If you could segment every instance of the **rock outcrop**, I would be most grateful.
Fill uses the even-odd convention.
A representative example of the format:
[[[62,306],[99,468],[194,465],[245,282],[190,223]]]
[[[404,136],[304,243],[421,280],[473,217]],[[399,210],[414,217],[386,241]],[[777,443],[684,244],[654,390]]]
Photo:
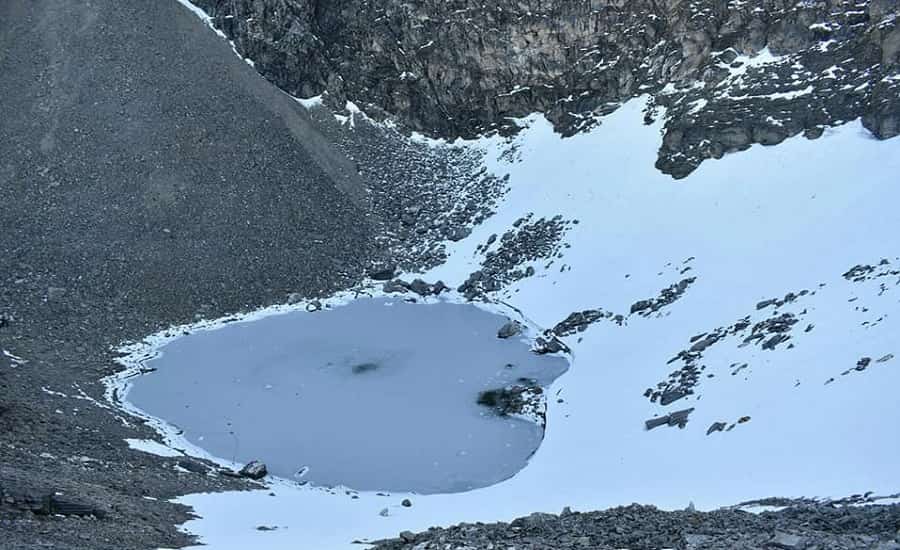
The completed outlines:
[[[373,118],[394,118],[410,129],[445,138],[471,137],[487,131],[515,132],[517,117],[543,112],[561,134],[570,135],[596,124],[597,119],[635,96],[649,94],[654,104],[665,108],[665,132],[656,167],[675,177],[685,177],[703,161],[758,144],[773,145],[800,133],[817,138],[825,127],[860,118],[876,138],[887,139],[900,134],[900,30],[898,0],[826,0],[795,2],[780,0],[573,0],[441,0],[352,2],[344,0],[195,0],[234,42],[238,52],[254,61],[259,71],[289,93],[302,97],[323,95],[332,108],[341,109],[351,100]],[[650,108],[646,118],[648,124],[663,112]]]

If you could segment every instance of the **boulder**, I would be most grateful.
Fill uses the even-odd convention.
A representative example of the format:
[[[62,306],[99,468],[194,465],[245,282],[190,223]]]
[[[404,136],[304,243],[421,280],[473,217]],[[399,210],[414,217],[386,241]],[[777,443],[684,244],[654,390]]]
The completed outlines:
[[[403,281],[399,279],[393,279],[395,280],[390,280],[384,283],[382,288],[383,292],[388,293],[405,293],[408,289],[408,285]]]
[[[380,268],[376,268],[369,270],[368,275],[372,279],[378,281],[387,281],[392,280],[396,272],[396,264],[391,264]]]
[[[497,337],[501,339],[507,339],[518,335],[522,333],[524,327],[519,322],[514,320],[511,320],[505,324],[498,330]]]
[[[555,336],[549,336],[547,337],[540,337],[535,340],[535,345],[533,349],[534,352],[540,355],[562,352],[567,352],[568,348]]]
[[[800,536],[782,532],[776,532],[773,536],[771,540],[765,545],[769,548],[775,548],[785,550],[799,550],[806,547],[805,540],[804,538]]]
[[[239,475],[251,479],[258,480],[264,478],[268,473],[266,465],[259,461],[254,460],[248,463],[239,471]]]
[[[423,297],[428,296],[432,294],[432,286],[423,280],[417,278],[412,281],[408,286],[411,291]]]

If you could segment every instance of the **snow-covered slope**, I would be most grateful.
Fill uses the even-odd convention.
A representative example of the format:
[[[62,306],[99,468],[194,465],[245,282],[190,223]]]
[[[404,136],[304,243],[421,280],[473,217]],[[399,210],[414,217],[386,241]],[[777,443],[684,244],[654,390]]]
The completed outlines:
[[[769,496],[841,497],[867,491],[890,493],[900,490],[896,469],[900,402],[894,395],[900,382],[900,179],[900,141],[873,141],[857,121],[829,131],[819,140],[791,139],[776,148],[759,147],[704,164],[686,180],[675,181],[652,168],[661,141],[660,126],[642,124],[644,99],[633,99],[590,132],[562,140],[540,116],[511,143],[495,137],[464,145],[485,149],[490,171],[510,175],[510,189],[493,217],[450,248],[450,260],[423,277],[457,286],[482,265],[484,244],[492,234],[504,234],[523,215],[570,220],[561,259],[534,261],[535,274],[494,293],[542,326],[552,327],[576,311],[600,309],[625,317],[621,324],[607,317],[564,339],[575,355],[574,366],[551,389],[546,440],[525,470],[502,484],[464,494],[424,496],[362,494],[355,500],[343,493],[275,484],[268,490],[180,498],[202,517],[185,525],[212,548],[351,548],[354,539],[373,539],[462,521],[507,519],[537,511],[558,512],[564,505],[583,510],[635,502],[680,509],[690,502],[706,509]],[[645,429],[645,420],[692,407],[686,426]],[[677,299],[632,307],[687,278]],[[667,401],[685,389],[694,392],[664,407],[658,403],[663,389]],[[724,431],[706,432],[719,421]],[[413,500],[410,508],[399,505],[404,497]]]

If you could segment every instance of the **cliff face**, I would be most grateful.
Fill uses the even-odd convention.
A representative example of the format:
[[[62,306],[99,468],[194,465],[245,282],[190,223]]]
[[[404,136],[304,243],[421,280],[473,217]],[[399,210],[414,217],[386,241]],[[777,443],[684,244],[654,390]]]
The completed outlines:
[[[470,137],[489,130],[514,131],[514,118],[542,111],[563,135],[575,134],[632,96],[650,94],[665,109],[666,132],[656,166],[677,178],[687,175],[705,159],[749,147],[752,143],[774,144],[801,132],[816,138],[826,126],[861,117],[869,130],[881,140],[896,136],[900,130],[900,0],[488,0],[370,0],[196,0],[264,75],[291,94],[306,97],[327,93],[331,105],[339,107],[351,99],[373,117],[394,117],[411,129],[442,137]]]

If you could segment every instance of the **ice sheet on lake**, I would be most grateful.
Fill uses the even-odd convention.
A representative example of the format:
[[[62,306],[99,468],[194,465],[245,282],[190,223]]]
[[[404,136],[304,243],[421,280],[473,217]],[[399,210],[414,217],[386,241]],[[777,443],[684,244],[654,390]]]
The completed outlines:
[[[163,346],[160,355],[146,362],[147,374],[134,379],[126,397],[133,406],[179,427],[188,441],[218,457],[241,463],[263,460],[272,474],[321,486],[343,486],[357,490],[387,491],[402,490],[429,493],[464,491],[493,484],[518,472],[541,442],[543,427],[531,421],[502,414],[477,403],[481,393],[525,384],[548,385],[568,368],[566,358],[532,354],[528,338],[498,339],[497,331],[508,319],[468,304],[445,303],[411,304],[399,298],[358,299],[346,305],[315,313],[299,311],[194,333]]]

